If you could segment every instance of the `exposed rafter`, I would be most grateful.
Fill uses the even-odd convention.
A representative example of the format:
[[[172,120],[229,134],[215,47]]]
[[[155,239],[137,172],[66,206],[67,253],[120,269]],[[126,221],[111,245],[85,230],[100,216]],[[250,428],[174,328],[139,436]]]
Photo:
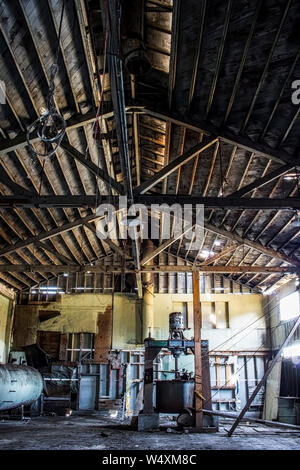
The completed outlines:
[[[113,188],[120,194],[124,194],[124,187],[115,180],[109,176],[109,174],[96,165],[90,160],[88,159],[81,153],[71,145],[64,139],[61,143],[61,147],[72,157],[79,161],[82,165],[89,169],[95,176],[103,180],[108,186]]]
[[[183,204],[199,205],[203,205],[205,209],[239,209],[244,210],[249,209],[272,210],[276,209],[281,210],[291,210],[300,209],[300,198],[296,197],[290,197],[282,199],[254,198],[223,197],[211,197],[191,196],[184,194],[170,195],[158,194],[142,194],[135,197],[134,202],[150,206],[151,204],[159,205],[165,203],[170,205],[174,204],[185,205]],[[0,196],[0,208],[10,208],[14,207],[27,208],[35,207],[38,208],[49,208],[53,207],[60,208],[95,208],[96,200],[99,203],[108,203],[118,205],[118,196],[101,195],[101,199],[95,195],[47,196],[42,196],[32,195],[25,193],[24,195],[4,196]]]
[[[293,267],[271,266],[249,266],[245,265],[239,266],[232,265],[224,266],[198,266],[180,265],[151,265],[149,266],[143,266],[140,270],[141,273],[145,272],[160,273],[168,272],[183,273],[195,271],[206,273],[288,273],[290,274],[299,273],[300,268]],[[113,273],[136,273],[135,268],[124,267],[124,270],[118,266],[106,266],[100,265],[92,266],[88,265],[84,266],[68,265],[27,265],[11,264],[13,265],[0,264],[0,272],[4,273],[15,272],[24,272],[28,271],[33,272],[50,272],[61,273],[66,272]]]
[[[283,150],[274,149],[264,142],[254,142],[247,136],[236,134],[226,128],[218,128],[209,122],[200,120],[194,116],[186,116],[184,117],[168,111],[167,113],[156,108],[152,108],[149,106],[145,106],[143,111],[147,114],[160,119],[171,122],[178,125],[186,127],[196,132],[202,132],[209,136],[217,136],[223,141],[235,145],[248,151],[274,160],[281,163],[289,163],[295,166],[299,163],[297,159],[287,153]]]
[[[198,144],[173,160],[162,169],[155,175],[147,180],[135,189],[134,192],[136,194],[142,194],[146,192],[150,189],[160,181],[168,176],[173,172],[189,161],[193,158],[198,154],[204,151],[216,142],[217,140],[215,137],[207,142]]]

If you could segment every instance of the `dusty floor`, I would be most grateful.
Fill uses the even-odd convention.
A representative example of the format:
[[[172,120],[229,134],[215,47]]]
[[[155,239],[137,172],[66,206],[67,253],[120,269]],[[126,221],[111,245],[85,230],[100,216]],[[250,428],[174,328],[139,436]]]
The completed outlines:
[[[300,450],[300,431],[290,431],[253,424],[241,424],[232,438],[227,438],[226,431],[230,426],[231,420],[220,421],[220,431],[216,434],[185,434],[181,432],[166,432],[167,426],[159,432],[139,432],[129,429],[128,425],[96,413],[86,414],[76,413],[68,417],[39,417],[24,421],[6,420],[0,420],[0,449],[5,450],[98,450],[157,450],[282,450]]]

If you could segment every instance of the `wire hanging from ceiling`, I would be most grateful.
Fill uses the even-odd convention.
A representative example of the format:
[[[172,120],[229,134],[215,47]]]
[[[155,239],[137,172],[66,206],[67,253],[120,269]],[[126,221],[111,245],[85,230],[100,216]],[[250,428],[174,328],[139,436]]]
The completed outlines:
[[[61,31],[65,5],[65,0],[63,0],[62,10],[61,12],[58,36],[58,44],[55,56],[55,60],[50,69],[50,75],[48,92],[46,100],[46,107],[41,114],[27,129],[26,137],[27,143],[32,153],[38,156],[44,157],[48,157],[54,154],[57,150],[65,134],[66,128],[66,122],[64,119],[56,110],[54,98],[55,85],[54,80],[59,68],[58,63],[60,48]],[[34,132],[40,140],[45,146],[45,152],[38,152],[31,144],[30,137]]]

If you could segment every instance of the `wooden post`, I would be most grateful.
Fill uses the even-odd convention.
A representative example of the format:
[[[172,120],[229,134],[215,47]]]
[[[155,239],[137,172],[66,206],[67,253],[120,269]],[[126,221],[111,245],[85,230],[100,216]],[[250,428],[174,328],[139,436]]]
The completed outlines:
[[[253,393],[247,401],[244,407],[239,415],[236,419],[228,433],[229,438],[231,436],[241,420],[249,408],[251,404],[261,388],[265,383],[270,373],[281,355],[282,351],[289,342],[292,337],[300,324],[300,314],[294,324],[290,332],[281,346],[279,350],[271,362],[271,363],[267,370],[255,389]]]
[[[203,392],[202,373],[201,331],[202,321],[200,299],[199,276],[199,272],[193,271],[193,302],[194,324],[194,350],[195,372],[195,411],[196,409],[195,424],[196,428],[203,428],[203,401],[201,397]]]

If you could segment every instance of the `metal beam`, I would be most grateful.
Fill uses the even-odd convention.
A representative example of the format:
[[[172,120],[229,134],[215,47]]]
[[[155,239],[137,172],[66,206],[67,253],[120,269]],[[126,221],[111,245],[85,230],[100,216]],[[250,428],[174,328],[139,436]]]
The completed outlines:
[[[174,236],[162,243],[154,250],[145,256],[141,261],[141,266],[145,265],[148,262],[154,258],[167,248],[170,246],[180,238],[188,231],[192,228],[190,226],[186,231],[178,236]]]
[[[1,167],[0,176],[0,182],[13,191],[14,194],[17,194],[23,196],[23,195],[32,196],[34,193],[21,186],[16,183],[10,178],[9,177],[6,172],[4,174],[3,167]]]
[[[107,20],[108,28],[108,55],[107,59],[110,81],[111,94],[112,98],[119,154],[122,176],[125,193],[129,199],[129,203],[133,204],[133,188],[131,170],[131,164],[128,143],[128,134],[126,114],[125,96],[123,74],[123,65],[121,60],[120,33],[120,20],[122,12],[120,0],[112,0],[106,3],[102,0],[100,3],[103,9],[102,16],[104,26]],[[136,272],[136,279],[139,299],[143,294],[141,277],[139,273],[140,263],[139,244],[136,238],[132,240],[132,251]]]
[[[15,138],[9,139],[5,139],[0,142],[0,154],[10,152],[18,149],[23,147],[27,145],[26,132],[18,134]],[[68,120],[67,119],[66,131],[70,131],[94,122],[96,119],[94,110],[85,114],[76,114]],[[109,106],[110,110],[103,113],[102,117],[108,118],[113,116],[113,112],[111,108],[111,104],[109,101]],[[31,145],[40,141],[36,134],[32,134],[30,138]]]
[[[77,219],[75,221],[67,223],[50,230],[41,232],[41,233],[35,236],[30,237],[26,239],[4,248],[0,252],[0,257],[4,256],[4,255],[12,253],[20,249],[22,249],[30,245],[39,241],[45,240],[73,229],[77,227],[82,226],[85,222],[89,222],[99,218],[96,214],[92,214],[83,218]]]
[[[72,260],[66,257],[60,253],[52,247],[47,244],[40,241],[37,241],[33,244],[40,248],[52,254],[62,262],[68,264],[73,263]]]
[[[233,265],[223,266],[206,266],[196,265],[192,266],[184,265],[150,265],[141,267],[139,273],[166,273],[170,272],[175,273],[190,273],[194,271],[206,273],[267,273],[265,274],[271,273],[292,274],[300,272],[300,267],[272,266],[250,266],[246,265],[238,266]],[[112,273],[136,273],[135,269],[131,267],[124,267],[124,269],[118,266],[108,265],[110,266],[96,265],[92,266],[89,264],[85,266],[75,265],[54,265],[12,264],[0,264],[0,272],[50,272],[54,273],[67,272],[87,272],[91,273],[104,272],[109,274]]]
[[[104,244],[105,242],[112,250],[114,252],[118,254],[125,259],[131,259],[131,257],[121,248],[113,242],[109,238],[102,240]],[[87,223],[82,224],[94,233],[94,235],[98,236],[97,235],[97,231],[93,224]]]
[[[185,205],[183,204],[200,205],[204,205],[204,209],[233,209],[235,208],[243,210],[249,209],[266,210],[291,210],[300,209],[300,198],[296,197],[290,197],[282,199],[259,198],[217,197],[210,197],[192,196],[184,194],[166,194],[149,194],[145,195],[138,195],[134,198],[134,202],[150,206],[153,204],[157,205],[165,203],[170,205],[174,204]],[[6,208],[11,209],[12,207],[29,208],[33,207],[36,208],[81,208],[95,208],[95,204],[97,199],[97,195],[57,195],[43,196],[33,195],[25,193],[24,195],[0,196],[0,208]],[[98,199],[98,203],[109,203],[113,205],[118,205],[118,196],[102,195]]]
[[[206,266],[216,261],[226,255],[240,247],[241,245],[238,246],[234,245],[236,246],[231,246],[227,248],[226,248],[219,253],[218,253],[211,257],[201,263],[201,266]]]
[[[108,173],[107,173],[95,164],[90,160],[88,159],[80,152],[71,145],[64,139],[59,146],[62,148],[72,157],[79,161],[82,165],[89,169],[94,175],[102,180],[109,186],[116,190],[120,194],[124,194],[124,187],[120,184],[114,179],[110,177]]]
[[[226,197],[241,197],[247,194],[252,191],[261,187],[264,185],[269,183],[278,178],[295,167],[294,166],[293,164],[286,164],[262,177],[257,179],[251,183],[232,193],[228,196]]]
[[[298,265],[298,261],[291,258],[281,253],[277,250],[272,249],[265,246],[259,243],[246,238],[240,236],[235,233],[230,232],[226,230],[215,226],[211,224],[206,223],[205,226],[206,229],[212,232],[220,235],[237,242],[237,243],[242,244],[254,249],[259,252],[271,257],[279,259],[287,263],[294,265]]]
[[[148,179],[142,184],[135,188],[134,194],[143,194],[153,187],[160,181],[168,176],[193,158],[198,154],[204,151],[212,145],[219,139],[213,138],[207,142],[198,144],[182,154],[173,160],[167,165],[152,177]]]
[[[207,135],[218,136],[223,141],[242,148],[248,151],[273,160],[279,162],[289,163],[297,166],[300,162],[295,158],[287,153],[283,150],[275,149],[269,146],[268,144],[260,142],[254,142],[248,137],[244,135],[239,135],[235,134],[225,127],[219,128],[207,121],[201,120],[192,115],[184,117],[171,112],[165,112],[162,110],[152,108],[147,105],[143,109],[146,114],[165,121],[171,122],[180,126],[184,126],[196,132],[202,132]]]

